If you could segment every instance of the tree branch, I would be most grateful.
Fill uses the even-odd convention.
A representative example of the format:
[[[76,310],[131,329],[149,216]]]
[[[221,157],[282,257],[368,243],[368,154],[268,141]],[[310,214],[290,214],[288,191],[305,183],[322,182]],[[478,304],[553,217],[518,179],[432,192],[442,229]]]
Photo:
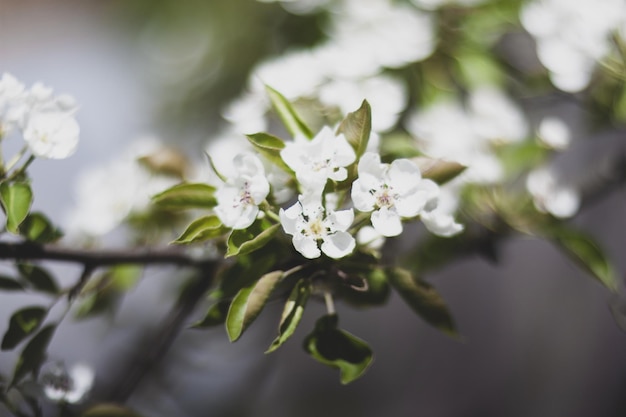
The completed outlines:
[[[64,248],[50,245],[41,245],[28,242],[20,242],[14,243],[0,242],[0,260],[44,260],[79,263],[93,267],[106,266],[122,264],[141,264],[145,265],[156,264],[165,264],[201,268],[218,264],[221,260],[215,259],[199,258],[182,253],[178,250],[166,249],[114,250],[97,249],[96,251]]]

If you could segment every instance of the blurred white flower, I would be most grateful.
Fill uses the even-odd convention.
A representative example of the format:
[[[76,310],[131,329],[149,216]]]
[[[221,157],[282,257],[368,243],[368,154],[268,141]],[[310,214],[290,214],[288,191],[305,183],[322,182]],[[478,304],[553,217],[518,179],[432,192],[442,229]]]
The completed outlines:
[[[475,6],[485,2],[485,0],[411,0],[412,3],[421,8],[428,10],[434,10],[443,6],[450,5],[458,5],[468,7]]]
[[[426,206],[432,204],[439,194],[439,188],[432,180],[422,179],[419,167],[409,159],[398,159],[389,164],[382,164],[379,155],[375,153],[365,153],[361,158],[358,165],[358,177],[352,185],[351,195],[354,206],[357,210],[364,212],[373,212],[371,216],[371,223],[375,230],[382,235],[388,237],[396,236],[402,233],[403,227],[401,222],[402,218],[410,218],[419,215]]]
[[[561,150],[565,149],[570,145],[571,139],[571,133],[569,128],[563,120],[557,117],[547,116],[542,119],[539,125],[537,134],[540,141],[551,148]]]
[[[610,39],[612,32],[620,27],[625,20],[624,0],[579,0],[575,1],[559,0],[535,0],[523,6],[520,13],[520,19],[523,26],[536,40],[539,60],[548,69],[552,83],[558,88],[567,92],[578,92],[587,87],[597,62],[607,55],[613,47]]]
[[[372,249],[380,249],[384,244],[386,240],[385,236],[384,236],[377,232],[375,228],[371,226],[365,226],[360,228],[356,236],[356,240],[358,244],[368,247]]]
[[[267,196],[270,190],[270,186],[265,174],[264,168],[260,160],[252,154],[238,154],[233,161],[237,172],[236,176],[229,178],[215,193],[218,203],[215,212],[225,226],[234,229],[244,229],[250,226],[256,219],[259,212],[258,206]]]
[[[549,167],[543,167],[530,172],[527,178],[526,187],[530,194],[532,195],[535,206],[539,211],[546,212],[560,218],[567,218],[576,214],[580,206],[581,200],[579,192],[573,187],[561,183],[554,172]]]
[[[320,87],[319,98],[322,103],[331,107],[336,105],[344,115],[359,108],[363,100],[367,99],[372,109],[372,129],[377,132],[383,132],[389,130],[397,123],[400,113],[404,110],[407,100],[406,90],[400,81],[387,75],[378,75],[357,80],[347,80],[341,79],[329,81]]]
[[[342,134],[336,135],[329,126],[325,126],[320,131],[311,141],[301,138],[286,144],[280,153],[283,160],[295,173],[298,182],[306,189],[322,191],[328,179],[336,181],[344,181],[347,177],[346,167],[354,162],[356,158],[354,150]]]
[[[522,140],[526,137],[528,130],[528,125],[522,113],[514,102],[500,90],[494,87],[487,86],[483,86],[471,92],[468,99],[468,113],[471,119],[472,127],[477,135],[493,143],[499,143],[518,142]]]
[[[313,259],[321,256],[321,252],[334,259],[342,258],[352,253],[356,245],[354,237],[347,231],[354,219],[353,209],[334,211],[325,209],[321,202],[321,195],[316,192],[304,195],[300,195],[298,201],[287,209],[280,209],[279,214],[282,227],[287,234],[292,235],[292,242],[296,250],[308,259]]]
[[[154,138],[144,138],[133,143],[113,160],[100,166],[96,166],[82,173],[78,178],[75,190],[75,204],[65,216],[65,227],[69,238],[76,238],[85,236],[100,237],[110,232],[122,223],[131,213],[144,211],[148,209],[152,196],[174,185],[180,181],[177,177],[152,172],[139,162],[140,158],[152,154],[162,148],[162,144]]]
[[[25,140],[33,154],[37,157],[55,159],[63,159],[72,155],[78,146],[80,129],[78,124],[72,114],[57,112],[36,112],[29,116],[23,135]]]
[[[52,88],[46,86],[39,82],[34,84],[30,89],[26,90],[23,84],[9,73],[4,73],[0,79],[0,136],[5,136],[14,131],[19,130],[33,155],[40,158],[63,159],[73,154],[78,144],[80,129],[74,117],[77,107],[73,98],[67,95],[54,96]]]
[[[418,149],[432,157],[459,162],[467,167],[462,176],[467,182],[482,183],[492,183],[501,180],[504,172],[503,168],[493,149],[497,144],[521,141],[527,133],[527,123],[523,115],[516,105],[501,92],[489,87],[483,87],[470,93],[467,108],[463,107],[460,102],[448,99],[436,102],[428,107],[418,111],[407,119],[407,129],[416,136]]]
[[[80,402],[91,389],[94,381],[94,372],[92,368],[84,364],[77,364],[67,370],[61,364],[56,364],[54,367],[42,373],[41,377],[44,393],[47,398],[55,402],[61,402],[73,404]]]

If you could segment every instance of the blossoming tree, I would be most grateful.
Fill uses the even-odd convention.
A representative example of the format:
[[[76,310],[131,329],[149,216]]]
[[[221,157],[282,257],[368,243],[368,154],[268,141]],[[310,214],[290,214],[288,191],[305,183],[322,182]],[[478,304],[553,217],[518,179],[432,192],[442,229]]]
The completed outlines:
[[[13,416],[42,416],[41,401],[56,403],[62,415],[101,416],[135,416],[121,405],[145,373],[145,365],[127,379],[113,397],[84,404],[96,376],[91,368],[81,363],[68,366],[49,360],[46,352],[62,320],[99,314],[138,282],[142,266],[168,264],[193,270],[193,276],[178,295],[173,325],[164,329],[164,342],[154,347],[158,356],[185,323],[199,330],[223,325],[230,341],[240,340],[271,300],[283,304],[267,354],[290,342],[309,304],[318,301],[327,309],[302,340],[303,349],[312,359],[339,371],[339,381],[345,385],[363,376],[372,364],[374,353],[368,343],[340,326],[337,302],[358,307],[383,306],[394,290],[421,319],[455,339],[460,336],[453,317],[440,293],[424,277],[430,272],[472,252],[490,257],[493,247],[513,234],[547,239],[612,293],[620,290],[612,264],[592,238],[566,221],[577,212],[585,196],[573,186],[564,183],[546,162],[571,142],[570,132],[561,120],[545,116],[532,134],[517,104],[484,75],[501,70],[485,51],[457,62],[452,76],[439,70],[450,65],[446,51],[439,53],[432,40],[435,18],[472,18],[459,12],[483,3],[479,0],[450,2],[414,0],[405,4],[371,0],[369,9],[347,0],[337,6],[345,20],[331,23],[332,41],[323,41],[313,48],[262,62],[254,69],[247,89],[223,110],[230,127],[208,145],[205,161],[209,174],[197,175],[181,151],[150,142],[146,148],[129,150],[101,172],[91,172],[78,192],[90,197],[71,214],[66,236],[43,212],[32,210],[33,194],[28,168],[38,159],[65,159],[73,154],[79,142],[76,101],[37,82],[29,88],[8,72],[0,77],[0,143],[5,151],[19,145],[13,155],[0,159],[0,196],[4,226],[0,239],[0,256],[12,269],[0,278],[0,290],[43,294],[49,302],[19,308],[10,315],[1,350],[18,352],[11,375],[0,375],[0,401]],[[536,1],[518,9],[523,27],[536,38],[539,57],[554,87],[570,94],[586,88],[595,64],[607,62],[608,77],[597,82],[613,83],[615,69],[611,47],[581,49],[574,45],[579,37],[554,35],[542,22],[564,7],[564,2]],[[133,249],[113,250],[97,247],[97,239],[123,223],[132,231]],[[393,72],[405,68],[422,71],[420,104],[409,108],[408,94]],[[74,262],[82,267],[82,273],[64,288],[44,261]],[[328,1],[284,1],[282,6],[296,14],[331,7]],[[385,252],[386,244],[408,234],[419,235],[392,258]],[[612,20],[584,35],[605,40],[618,23]],[[198,322],[186,323],[189,313],[207,298],[211,303]],[[576,54],[578,65],[564,69],[554,57],[560,54]],[[624,55],[623,41],[615,34],[616,48]]]

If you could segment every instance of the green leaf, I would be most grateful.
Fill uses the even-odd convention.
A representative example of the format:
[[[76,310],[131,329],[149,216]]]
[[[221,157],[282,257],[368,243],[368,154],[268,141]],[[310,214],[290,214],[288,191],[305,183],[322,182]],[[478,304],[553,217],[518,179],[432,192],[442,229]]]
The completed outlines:
[[[293,137],[302,136],[311,139],[314,135],[313,133],[300,118],[291,104],[281,93],[266,85],[266,89],[273,107],[276,112],[282,121],[285,127]]]
[[[618,286],[617,278],[614,269],[607,259],[604,253],[593,239],[585,233],[578,231],[561,227],[557,227],[550,230],[549,238],[555,243],[557,247],[581,267],[611,291],[617,292]]]
[[[9,327],[5,333],[2,340],[1,347],[2,350],[12,350],[21,342],[36,330],[43,321],[47,314],[47,309],[37,306],[20,309],[11,316],[9,323]]]
[[[80,415],[80,417],[141,417],[140,415],[129,409],[116,404],[109,404],[105,403],[96,405],[90,408]]]
[[[251,253],[265,246],[277,232],[281,224],[275,224],[268,227],[266,222],[262,220],[256,220],[249,228],[240,230],[233,230],[228,239],[226,257]]]
[[[5,183],[0,184],[0,200],[7,216],[6,227],[9,232],[16,234],[18,233],[18,228],[27,216],[32,202],[33,195],[29,184],[21,182],[11,183],[3,182]]]
[[[213,160],[211,156],[207,153],[205,151],[205,154],[207,157],[209,164],[210,167],[215,174],[222,182],[226,182],[227,181],[227,177],[221,173],[219,171],[215,165]]]
[[[213,215],[204,216],[193,221],[182,234],[182,235],[172,242],[176,244],[186,244],[202,242],[218,237],[224,234],[227,230],[223,225],[217,216]]]
[[[269,353],[274,351],[287,341],[294,333],[302,317],[305,306],[312,290],[311,284],[308,279],[301,279],[294,287],[284,307],[281,318],[278,335],[265,353]]]
[[[29,373],[37,373],[46,356],[46,352],[50,341],[56,330],[56,325],[52,324],[43,328],[30,340],[21,353],[17,361],[10,386],[13,386],[21,380]]]
[[[225,323],[227,316],[230,304],[230,300],[221,300],[216,303],[210,306],[205,315],[204,318],[193,324],[189,327],[196,329],[207,328],[216,326]]]
[[[410,272],[401,268],[392,268],[388,270],[388,277],[392,286],[398,291],[401,296],[417,314],[430,324],[445,333],[453,337],[459,337],[452,317],[443,299],[436,289],[426,282],[414,279]]]
[[[303,346],[306,352],[310,354],[314,359],[323,364],[339,369],[340,373],[340,380],[342,384],[347,384],[361,377],[371,364],[373,359],[373,354],[369,346],[362,340],[354,336],[347,332],[337,328],[338,322],[337,316],[333,314],[324,316],[317,321],[314,331],[305,338]]]
[[[55,281],[49,272],[42,268],[31,264],[19,263],[18,266],[18,270],[23,279],[29,283],[32,288],[38,291],[55,295],[59,293],[59,289]]]
[[[218,204],[214,195],[215,191],[215,187],[201,183],[182,183],[174,186],[152,197],[152,202],[159,207],[166,209],[209,209],[214,207]]]
[[[365,152],[368,144],[371,131],[371,108],[368,102],[364,100],[360,108],[354,112],[348,114],[338,127],[338,133],[342,133],[353,148],[358,158]]]
[[[273,271],[264,275],[254,284],[240,290],[231,303],[226,320],[226,327],[229,338],[232,342],[236,341],[256,318],[264,307],[271,293],[278,282],[282,279],[283,271]]]
[[[412,158],[422,155],[417,148],[417,142],[414,138],[407,134],[397,132],[385,136],[382,138],[380,146],[380,152],[384,159],[391,161],[400,158]]]
[[[248,141],[268,160],[287,172],[293,172],[284,162],[280,154],[281,150],[285,147],[285,143],[279,138],[266,133],[247,134]]]
[[[10,277],[2,276],[0,276],[0,291],[23,291],[24,287],[21,283]]]
[[[43,244],[47,243],[51,243],[56,241],[63,236],[62,232],[52,224],[50,220],[43,214],[39,212],[33,212],[28,215],[19,228],[20,235],[30,241]]]
[[[435,159],[424,157],[419,157],[414,159],[420,169],[423,178],[429,179],[440,185],[444,184],[461,174],[467,167],[456,162],[446,161],[439,159]]]

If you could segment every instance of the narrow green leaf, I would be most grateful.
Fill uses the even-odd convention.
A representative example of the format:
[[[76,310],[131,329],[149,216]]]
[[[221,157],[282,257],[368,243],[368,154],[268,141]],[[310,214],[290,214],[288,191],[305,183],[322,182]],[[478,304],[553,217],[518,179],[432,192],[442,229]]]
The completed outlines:
[[[142,416],[129,409],[116,404],[107,404],[105,403],[96,405],[90,408],[80,415],[80,417],[140,417]]]
[[[215,187],[201,183],[182,183],[174,186],[152,197],[152,202],[159,207],[167,209],[209,209],[214,207],[218,204],[214,195],[215,191]]]
[[[232,342],[236,341],[256,318],[264,307],[271,293],[283,275],[283,271],[274,271],[264,275],[254,284],[239,291],[231,303],[226,320],[226,327],[229,338]]]
[[[373,359],[373,353],[367,343],[362,340],[343,330],[337,328],[338,323],[338,319],[336,315],[327,315],[322,317],[317,321],[314,331],[305,338],[303,346],[306,352],[310,354],[314,359],[323,364],[339,369],[340,373],[340,380],[342,384],[347,384],[361,377],[371,364]]]
[[[274,351],[287,341],[294,333],[302,317],[305,306],[312,290],[310,281],[306,279],[301,279],[294,287],[284,307],[279,327],[278,335],[265,353],[269,353]]]
[[[285,127],[293,137],[302,136],[311,139],[314,135],[313,133],[300,118],[291,104],[281,93],[266,85],[266,89],[273,107],[276,112],[282,121]]]
[[[59,293],[59,289],[52,275],[45,269],[31,264],[19,263],[18,266],[18,270],[23,279],[29,283],[32,288],[38,291],[55,295]]]
[[[22,351],[17,361],[10,386],[13,386],[19,382],[29,373],[37,373],[43,362],[45,360],[47,348],[56,329],[56,325],[52,324],[41,329],[28,343]]]
[[[439,159],[435,159],[424,157],[419,157],[414,159],[420,169],[423,178],[429,179],[440,185],[444,184],[461,174],[467,167],[456,162],[446,161]]]
[[[50,220],[43,214],[39,212],[31,212],[22,223],[19,228],[20,235],[30,241],[43,244],[55,242],[63,236],[62,232],[52,224]]]
[[[575,262],[583,269],[589,273],[602,284],[611,291],[617,292],[618,286],[617,278],[613,268],[603,252],[595,241],[588,235],[579,231],[559,227],[550,230],[549,238],[556,244],[556,246]]]
[[[226,182],[227,181],[227,177],[220,172],[219,171],[215,165],[213,160],[212,158],[209,154],[205,152],[205,154],[207,157],[210,166],[212,170],[216,175],[222,182]]]
[[[256,222],[247,229],[237,230],[232,231],[228,239],[226,257],[251,253],[252,252],[261,248],[268,243],[278,230],[281,224],[275,224],[267,227],[265,222],[257,220]]]
[[[205,315],[204,318],[193,324],[189,327],[196,329],[199,329],[213,327],[225,323],[229,308],[230,304],[230,300],[221,300],[216,303],[210,306]]]
[[[0,291],[23,291],[24,287],[21,283],[10,277],[4,276],[0,276]]]
[[[338,127],[338,133],[343,133],[347,140],[352,146],[358,158],[365,152],[368,144],[371,131],[371,108],[368,102],[365,99],[359,109],[354,112],[348,114]]]
[[[5,183],[0,184],[0,200],[7,216],[6,227],[9,232],[16,234],[18,233],[18,228],[28,214],[33,199],[32,191],[29,184],[21,182],[11,183],[3,182]]]
[[[388,277],[392,286],[398,291],[401,296],[417,314],[430,324],[445,333],[453,337],[459,337],[452,317],[443,299],[436,289],[426,282],[414,279],[410,272],[401,268],[392,268],[388,270]]]
[[[11,317],[9,323],[9,327],[5,333],[2,340],[1,347],[2,350],[12,350],[21,342],[36,330],[40,325],[44,319],[47,313],[47,309],[37,306],[32,307],[26,307],[15,312]]]
[[[275,136],[265,133],[247,134],[248,141],[267,159],[283,170],[290,173],[293,172],[284,162],[280,154],[281,150],[286,146],[283,140]]]
[[[172,242],[176,244],[188,244],[206,241],[223,235],[227,230],[216,215],[210,215],[201,217],[193,221],[182,234],[182,235]]]

